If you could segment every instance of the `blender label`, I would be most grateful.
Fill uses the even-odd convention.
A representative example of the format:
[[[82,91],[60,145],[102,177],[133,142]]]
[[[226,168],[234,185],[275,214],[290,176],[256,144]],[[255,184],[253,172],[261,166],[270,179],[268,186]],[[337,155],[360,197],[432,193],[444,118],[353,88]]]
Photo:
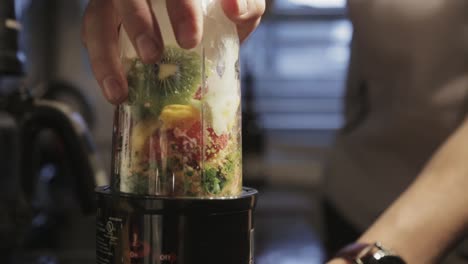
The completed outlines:
[[[147,257],[150,253],[150,247],[148,243],[148,242],[141,240],[136,232],[134,233],[133,234],[131,242],[130,240],[129,255],[130,259],[142,259]]]
[[[164,254],[160,255],[159,259],[162,263],[166,264],[175,264],[177,260],[177,255],[173,253],[169,254]]]
[[[118,245],[119,239],[118,235],[119,231],[122,221],[122,219],[113,217],[108,217],[100,215],[97,222],[97,233],[96,244],[97,264],[109,264],[113,263],[115,247]]]

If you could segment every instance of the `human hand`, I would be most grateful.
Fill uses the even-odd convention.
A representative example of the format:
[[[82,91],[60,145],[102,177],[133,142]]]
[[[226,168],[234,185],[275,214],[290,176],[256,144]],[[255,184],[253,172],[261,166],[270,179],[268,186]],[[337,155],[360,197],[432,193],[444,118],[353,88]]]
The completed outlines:
[[[128,90],[127,83],[119,57],[118,44],[118,27],[123,24],[141,60],[146,63],[155,63],[161,55],[163,44],[160,30],[150,8],[147,0],[90,0],[85,13],[81,36],[83,44],[87,48],[93,73],[101,88],[106,99],[113,104],[119,104],[127,98]],[[169,15],[178,44],[183,48],[188,49],[193,48],[201,42],[203,25],[202,12],[199,0],[166,0]],[[221,0],[225,13],[237,26],[239,38],[241,42],[257,27],[265,10],[265,0]]]

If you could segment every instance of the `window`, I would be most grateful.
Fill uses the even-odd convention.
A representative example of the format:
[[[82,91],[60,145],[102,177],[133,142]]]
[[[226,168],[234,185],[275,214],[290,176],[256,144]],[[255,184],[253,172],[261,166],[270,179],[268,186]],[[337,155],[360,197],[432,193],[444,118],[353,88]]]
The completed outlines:
[[[252,69],[256,78],[257,107],[265,128],[269,130],[335,130],[342,125],[341,103],[349,54],[349,47],[352,29],[350,23],[345,16],[345,0],[275,0],[270,12],[260,27],[246,44],[243,49],[243,61],[245,68]]]

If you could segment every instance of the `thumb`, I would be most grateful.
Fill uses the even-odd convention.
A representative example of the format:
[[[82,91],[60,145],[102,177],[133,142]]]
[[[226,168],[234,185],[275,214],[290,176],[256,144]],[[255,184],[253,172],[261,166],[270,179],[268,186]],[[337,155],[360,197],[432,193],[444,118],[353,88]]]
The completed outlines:
[[[222,6],[227,17],[233,21],[237,26],[240,41],[243,41],[253,32],[260,22],[261,18],[265,11],[265,0],[222,0]]]

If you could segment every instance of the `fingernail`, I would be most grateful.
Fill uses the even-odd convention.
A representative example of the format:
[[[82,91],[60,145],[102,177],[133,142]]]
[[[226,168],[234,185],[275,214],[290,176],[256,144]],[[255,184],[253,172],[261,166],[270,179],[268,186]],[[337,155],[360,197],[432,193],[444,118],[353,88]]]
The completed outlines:
[[[137,48],[142,60],[147,62],[156,60],[159,54],[159,50],[155,40],[145,34],[139,35],[136,39]]]
[[[180,46],[187,49],[190,48],[194,48],[198,43],[197,33],[195,29],[192,21],[187,21],[180,23],[178,26],[177,36]]]
[[[120,103],[120,102],[125,95],[123,94],[124,92],[122,86],[118,80],[116,78],[112,77],[108,77],[104,79],[103,84],[103,91],[106,98],[112,103]]]
[[[248,11],[248,3],[247,1],[249,0],[238,0],[238,5],[239,15],[242,15],[247,13]]]

